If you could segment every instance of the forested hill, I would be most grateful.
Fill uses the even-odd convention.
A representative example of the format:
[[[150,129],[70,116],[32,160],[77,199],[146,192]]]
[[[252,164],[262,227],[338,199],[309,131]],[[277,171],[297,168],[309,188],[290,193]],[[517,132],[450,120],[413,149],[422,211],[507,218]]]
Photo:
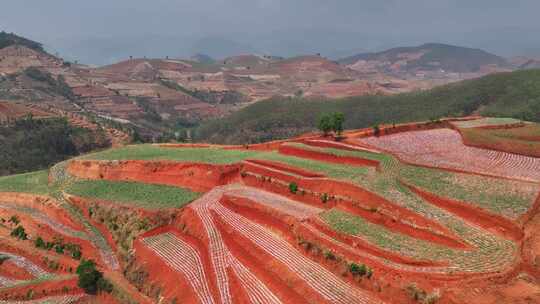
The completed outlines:
[[[219,143],[252,143],[290,137],[305,132],[315,130],[318,116],[328,112],[340,111],[346,114],[346,128],[359,128],[368,127],[381,123],[417,121],[433,119],[445,116],[459,116],[477,113],[488,116],[512,117],[532,121],[540,122],[540,69],[496,74],[452,84],[426,91],[409,93],[391,96],[370,96],[354,97],[336,100],[321,99],[315,100],[284,98],[275,98],[249,106],[225,118],[205,123],[196,131],[196,140]]]

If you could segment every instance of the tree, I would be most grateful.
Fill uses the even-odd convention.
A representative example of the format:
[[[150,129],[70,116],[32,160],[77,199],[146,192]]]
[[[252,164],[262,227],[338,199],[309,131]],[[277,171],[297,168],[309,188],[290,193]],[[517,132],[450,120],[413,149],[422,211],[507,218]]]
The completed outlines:
[[[83,289],[86,293],[91,294],[95,294],[99,291],[112,292],[112,285],[107,280],[103,278],[103,273],[97,270],[94,260],[82,260],[76,270],[78,277],[78,286]]]
[[[323,115],[319,120],[318,124],[318,128],[322,131],[325,137],[328,136],[329,133],[332,129],[332,120],[330,116],[328,115]]]
[[[345,121],[345,117],[343,113],[339,112],[336,112],[332,114],[332,129],[336,134],[339,137],[343,131],[344,128],[343,125]]]
[[[295,183],[293,182],[289,184],[289,189],[291,193],[296,194],[298,190],[298,185]]]
[[[35,241],[35,246],[38,248],[46,248],[46,244],[44,240],[39,236],[38,236]]]
[[[20,226],[18,226],[14,229],[13,229],[10,235],[13,237],[17,238],[21,240],[27,240],[27,236],[28,237],[25,231],[24,227]]]

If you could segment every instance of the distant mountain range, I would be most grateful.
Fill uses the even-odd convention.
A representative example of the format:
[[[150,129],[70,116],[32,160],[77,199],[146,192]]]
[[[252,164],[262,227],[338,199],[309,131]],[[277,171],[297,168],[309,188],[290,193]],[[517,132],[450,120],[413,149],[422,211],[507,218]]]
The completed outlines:
[[[540,67],[540,61],[533,58],[514,58],[508,60],[481,50],[443,44],[430,43],[415,47],[401,47],[375,53],[363,53],[335,61],[318,54],[304,55],[287,58],[277,56],[243,53],[223,58],[201,52],[189,59],[175,59],[172,55],[159,58],[144,58],[133,56],[102,67],[93,67],[66,61],[45,52],[41,44],[13,34],[0,33],[0,98],[20,102],[37,103],[42,109],[53,108],[54,112],[82,112],[129,126],[150,137],[191,127],[209,119],[226,116],[252,103],[278,96],[324,99],[369,95],[391,95],[419,90],[425,90],[441,85],[466,79],[476,78],[492,73]]]
[[[375,71],[394,75],[413,74],[425,72],[460,73],[478,73],[478,72],[500,69],[510,69],[511,65],[507,60],[503,58],[479,49],[468,48],[444,44],[428,43],[420,46],[412,47],[401,47],[375,53],[364,53],[338,60],[342,64],[346,65],[355,70],[362,71]]]

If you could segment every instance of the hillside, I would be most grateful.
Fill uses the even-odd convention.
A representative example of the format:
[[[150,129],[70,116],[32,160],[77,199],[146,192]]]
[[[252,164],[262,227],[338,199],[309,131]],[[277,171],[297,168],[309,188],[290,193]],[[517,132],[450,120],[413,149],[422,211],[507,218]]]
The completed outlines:
[[[10,303],[84,303],[138,304],[174,303],[235,304],[254,303],[401,304],[538,303],[540,240],[540,158],[532,157],[526,147],[511,147],[518,140],[537,143],[540,125],[507,118],[470,117],[382,126],[375,135],[372,128],[346,131],[340,143],[316,134],[266,144],[227,146],[183,144],[131,145],[84,155],[58,164],[46,170],[0,178],[0,301]],[[79,267],[86,264],[92,259],[93,274],[103,278],[97,282],[85,277]],[[507,142],[513,153],[488,149],[483,145]],[[478,141],[460,135],[466,129],[478,133],[491,132]]]
[[[336,100],[320,99],[301,99],[275,98],[249,106],[223,119],[207,122],[200,127],[197,133],[197,140],[225,143],[259,142],[288,137],[314,130],[319,116],[323,113],[339,111],[346,115],[346,128],[361,128],[383,123],[393,123],[434,119],[445,116],[459,116],[477,113],[493,116],[511,117],[540,122],[540,70],[528,70],[509,73],[494,74],[478,79],[451,84],[425,91],[401,94],[392,96],[372,96],[354,97]]]
[[[392,74],[410,74],[427,73],[437,71],[444,73],[477,73],[489,68],[508,68],[509,64],[504,58],[491,54],[482,50],[443,44],[430,43],[415,47],[403,47],[391,49],[381,52],[360,54],[339,60],[340,63],[359,71],[366,71],[370,69]]]
[[[97,132],[93,132],[87,129],[74,126],[69,124],[67,119],[57,118],[40,119],[26,118],[19,119],[7,125],[0,125],[0,176],[44,169],[58,162],[74,156],[100,148],[109,147],[110,143],[107,139],[104,131]],[[2,115],[0,112],[0,123]]]
[[[1,32],[0,33],[0,49],[1,49],[14,45],[23,46],[36,51],[40,52],[45,53],[42,44],[16,35],[12,33],[7,33],[3,31]]]

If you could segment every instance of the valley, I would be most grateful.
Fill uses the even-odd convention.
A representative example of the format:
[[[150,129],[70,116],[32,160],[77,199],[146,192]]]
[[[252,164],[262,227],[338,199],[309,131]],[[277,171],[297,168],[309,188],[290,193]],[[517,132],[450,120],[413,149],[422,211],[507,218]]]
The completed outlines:
[[[113,303],[468,303],[473,300],[482,303],[525,303],[539,300],[535,287],[539,279],[536,220],[540,195],[538,172],[540,161],[525,148],[508,152],[490,150],[488,142],[472,143],[465,141],[464,130],[505,132],[504,140],[515,140],[537,124],[511,119],[475,117],[379,126],[376,132],[374,128],[347,130],[340,141],[314,133],[279,141],[249,145],[159,144],[130,145],[88,154],[57,164],[48,170],[0,178],[0,254],[2,258],[0,299],[8,304],[18,300],[81,302],[102,298]],[[75,285],[78,259],[92,259],[113,287],[111,293],[88,294]],[[52,242],[51,249],[34,249],[38,238]],[[529,133],[529,142],[534,145],[534,133]]]

